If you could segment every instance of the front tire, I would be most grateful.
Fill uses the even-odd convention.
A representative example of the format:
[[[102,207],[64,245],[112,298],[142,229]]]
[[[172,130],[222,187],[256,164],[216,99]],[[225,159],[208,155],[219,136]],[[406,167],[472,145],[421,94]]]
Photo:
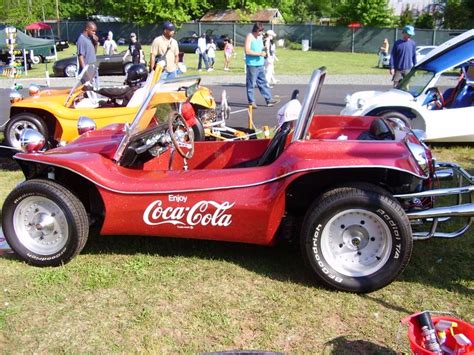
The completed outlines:
[[[63,186],[49,180],[29,180],[19,185],[12,191],[4,202],[3,209],[2,224],[6,239],[11,248],[25,261],[36,266],[58,266],[68,262],[82,250],[88,238],[88,218],[84,207],[80,200],[71,192]]]
[[[34,114],[30,113],[19,113],[21,114],[14,115],[8,122],[5,128],[5,132],[4,133],[7,144],[15,148],[20,149],[20,138],[21,134],[24,130],[28,128],[33,129],[39,132],[47,139],[49,138],[48,129],[46,125],[42,119],[38,116]]]
[[[376,186],[369,183],[332,189],[316,199],[307,213],[303,225],[301,243],[303,258],[317,279],[329,287],[348,292],[363,293],[375,291],[391,283],[404,269],[410,259],[413,243],[409,220],[401,206],[385,191]]]

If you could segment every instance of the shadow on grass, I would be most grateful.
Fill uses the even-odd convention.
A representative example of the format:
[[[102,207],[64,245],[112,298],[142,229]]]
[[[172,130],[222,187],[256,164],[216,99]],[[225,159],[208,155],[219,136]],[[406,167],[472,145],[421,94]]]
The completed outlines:
[[[344,336],[340,336],[325,343],[325,348],[323,352],[325,354],[391,354],[397,354],[397,352],[391,348],[372,343],[368,341],[362,340],[349,340]]]

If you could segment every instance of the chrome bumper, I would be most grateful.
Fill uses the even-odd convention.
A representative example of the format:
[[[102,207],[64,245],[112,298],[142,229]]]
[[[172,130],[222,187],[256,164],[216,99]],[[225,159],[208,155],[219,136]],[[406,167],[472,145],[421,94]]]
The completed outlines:
[[[429,230],[425,232],[413,232],[413,239],[427,239],[432,237],[447,238],[455,238],[460,236],[467,232],[474,221],[474,204],[472,201],[472,194],[474,191],[474,176],[472,176],[464,169],[457,164],[449,163],[436,163],[435,181],[455,179],[458,187],[436,189],[415,193],[399,195],[393,196],[401,200],[415,200],[429,197],[433,198],[443,196],[457,196],[457,204],[450,206],[436,207],[412,211],[408,211],[407,215],[413,225],[425,225],[429,226]],[[454,217],[460,217],[465,219],[464,225],[455,231],[451,232],[439,232],[437,230],[441,223],[449,220]]]

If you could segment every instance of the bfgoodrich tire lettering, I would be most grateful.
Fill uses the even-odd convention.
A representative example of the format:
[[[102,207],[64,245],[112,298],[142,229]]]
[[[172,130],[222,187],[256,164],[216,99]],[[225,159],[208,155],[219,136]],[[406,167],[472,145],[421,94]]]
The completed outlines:
[[[303,257],[317,279],[329,287],[345,291],[361,293],[374,291],[391,283],[404,269],[410,258],[413,244],[410,225],[407,216],[399,204],[385,191],[371,184],[356,184],[351,186],[337,188],[327,192],[314,201],[305,218],[302,231],[301,244]]]
[[[31,264],[39,266],[57,266],[68,262],[82,250],[87,240],[88,234],[88,219],[84,207],[78,198],[64,187],[54,182],[46,180],[29,180],[19,185],[12,191],[4,202],[3,209],[2,224],[6,239],[11,248],[24,260]]]

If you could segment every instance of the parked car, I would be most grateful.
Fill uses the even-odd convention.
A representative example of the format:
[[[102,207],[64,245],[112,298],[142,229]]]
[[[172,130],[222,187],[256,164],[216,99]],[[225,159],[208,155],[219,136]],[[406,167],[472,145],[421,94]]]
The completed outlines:
[[[419,63],[429,52],[437,47],[438,46],[417,46],[416,49],[416,62]],[[383,66],[388,68],[389,66],[391,54],[389,53],[385,55],[382,62]]]
[[[53,40],[55,41],[56,49],[58,51],[62,51],[67,48],[69,48],[69,44],[67,40],[61,39],[57,36],[47,35],[45,35],[38,38],[41,38]]]
[[[92,92],[83,92],[87,78],[93,78],[96,68],[91,66],[86,68],[78,78],[75,85],[70,89],[57,90],[48,89],[40,91],[36,90],[31,90],[31,96],[22,98],[17,91],[12,92],[10,99],[13,102],[10,109],[10,117],[5,126],[4,133],[6,142],[11,146],[19,149],[21,144],[21,133],[27,129],[34,129],[45,136],[49,147],[66,144],[78,137],[77,122],[80,117],[85,116],[94,120],[99,128],[115,123],[128,123],[132,121],[139,107],[160,76],[161,72],[161,67],[149,74],[147,80],[142,88],[138,89],[125,107],[109,104],[109,98],[101,96]],[[197,87],[189,102],[193,105],[192,112],[197,112],[198,108],[215,109],[216,105],[210,89],[198,85],[200,78],[194,77],[193,81]],[[182,89],[178,91],[176,87],[166,86],[166,88],[170,87],[170,92],[163,92],[161,98],[162,102],[183,103],[187,101],[186,92]],[[203,128],[195,121],[195,117],[188,113],[188,117],[195,131],[196,136],[200,139],[204,137]]]
[[[195,53],[197,49],[198,45],[197,44],[199,37],[195,36],[188,36],[182,38],[178,40],[179,48],[180,52],[189,53]],[[228,36],[223,35],[218,38],[214,36],[210,36],[206,39],[209,40],[209,38],[213,38],[216,44],[217,49],[223,50],[225,46],[225,40]]]
[[[125,51],[119,52],[121,53],[110,55],[97,55],[97,62],[99,73],[99,75],[112,75],[116,74],[121,75],[126,73],[132,64],[130,56],[123,62]],[[53,65],[53,70],[54,76],[59,76],[74,77],[77,75],[78,67],[77,56],[72,56],[56,61]]]
[[[143,235],[227,241],[270,246],[282,238],[292,239],[301,246],[302,256],[315,280],[335,289],[352,292],[370,292],[385,286],[398,277],[408,263],[412,252],[413,240],[448,234],[438,232],[437,225],[447,217],[474,216],[474,203],[435,208],[434,196],[463,194],[469,197],[474,186],[432,190],[433,182],[456,171],[472,185],[474,178],[452,163],[442,165],[451,168],[442,175],[437,171],[429,148],[411,131],[405,127],[378,117],[315,115],[318,98],[326,70],[320,69],[313,74],[301,110],[289,109],[300,104],[296,100],[284,107],[279,127],[272,139],[196,142],[183,117],[170,106],[162,103],[159,96],[166,85],[183,86],[183,80],[158,82],[141,107],[131,125],[112,125],[96,131],[90,131],[64,147],[42,152],[43,137],[36,131],[25,130],[22,135],[24,152],[14,156],[25,174],[26,181],[16,186],[6,199],[2,209],[2,226],[8,244],[22,260],[37,266],[62,266],[81,252],[92,230],[97,230],[103,235]],[[467,231],[470,225],[468,221],[464,228],[450,234],[454,238]],[[420,232],[412,232],[410,221],[420,228]],[[185,85],[188,92],[196,87]]]
[[[358,116],[373,115],[398,119],[410,127],[426,131],[427,141],[436,142],[474,142],[474,125],[472,119],[474,115],[474,62],[474,30],[470,30],[444,43],[428,53],[410,72],[399,84],[398,87],[385,92],[379,91],[360,91],[346,97],[346,105],[340,114]],[[452,84],[450,88],[442,94],[439,82],[444,73],[455,69],[459,71],[461,67],[462,74],[456,84]]]

